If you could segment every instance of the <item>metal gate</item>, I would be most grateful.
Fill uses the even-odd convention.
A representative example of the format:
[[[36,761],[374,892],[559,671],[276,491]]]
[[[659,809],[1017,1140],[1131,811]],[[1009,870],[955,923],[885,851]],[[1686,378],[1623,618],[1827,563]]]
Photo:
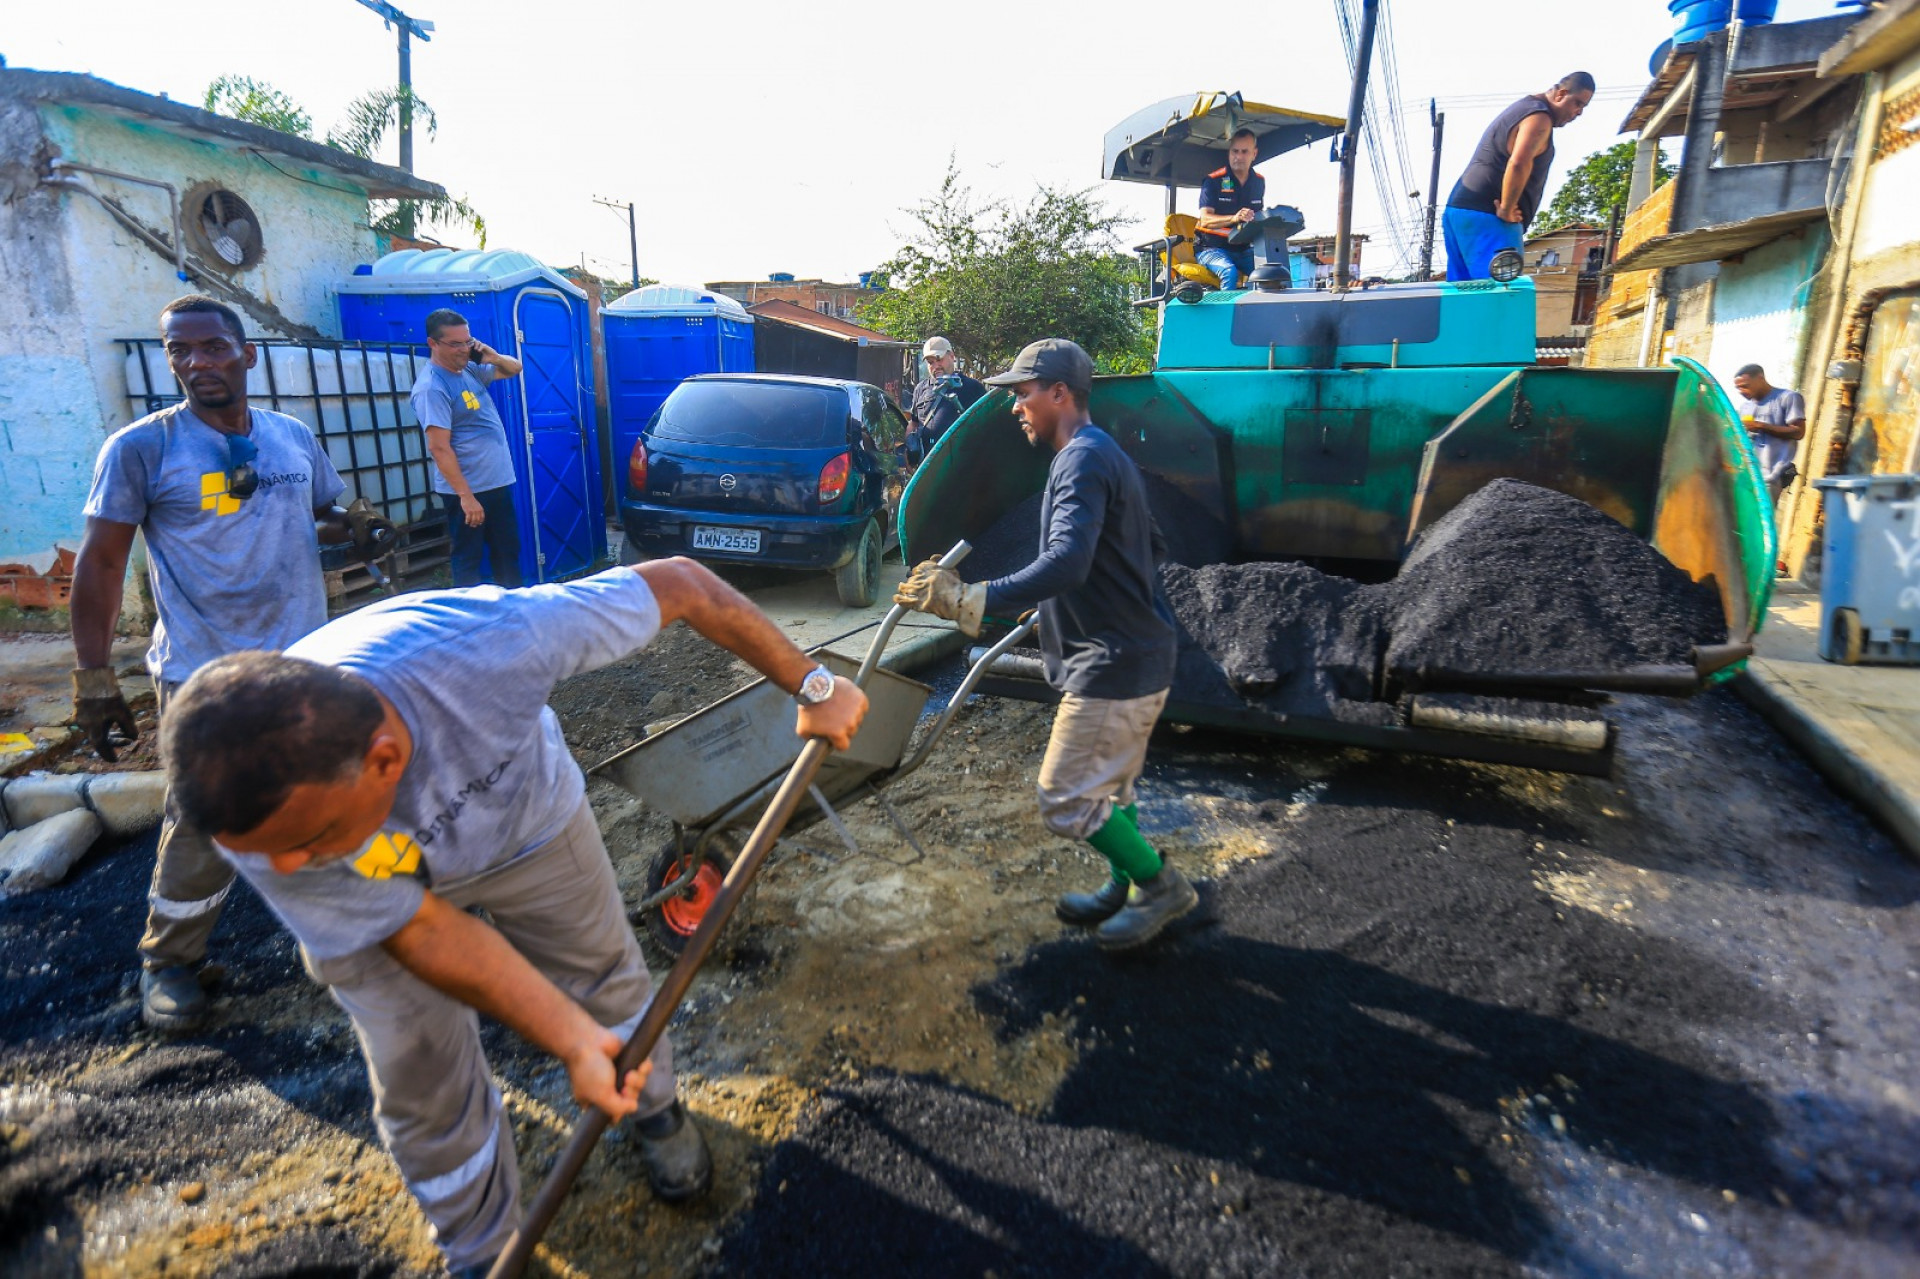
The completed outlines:
[[[585,571],[596,563],[595,532],[588,450],[592,445],[582,394],[584,379],[574,311],[563,294],[549,289],[525,289],[514,299],[513,316],[525,373],[518,380],[525,423],[529,507],[538,581],[549,581]]]

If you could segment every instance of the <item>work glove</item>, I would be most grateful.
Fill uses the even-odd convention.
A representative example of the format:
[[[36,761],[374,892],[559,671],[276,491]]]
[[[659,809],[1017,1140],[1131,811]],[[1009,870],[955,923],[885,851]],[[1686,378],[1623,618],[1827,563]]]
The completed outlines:
[[[100,758],[109,763],[116,762],[116,748],[111,731],[118,728],[125,739],[122,745],[130,746],[138,740],[139,732],[134,716],[110,667],[73,669],[74,708],[73,721],[87,736]]]
[[[346,509],[345,515],[355,551],[363,561],[371,562],[387,555],[397,548],[398,532],[392,522],[373,508],[364,497],[357,497]]]
[[[894,598],[896,603],[955,622],[966,635],[977,636],[982,629],[986,603],[986,583],[965,584],[954,570],[942,566],[932,558],[917,565],[897,590]]]

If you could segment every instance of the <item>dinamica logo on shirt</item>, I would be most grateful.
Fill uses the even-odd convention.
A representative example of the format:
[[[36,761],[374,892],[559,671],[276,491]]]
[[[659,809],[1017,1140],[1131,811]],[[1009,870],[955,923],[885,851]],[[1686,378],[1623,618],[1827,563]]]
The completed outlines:
[[[412,875],[419,867],[422,855],[420,846],[413,838],[403,833],[382,833],[373,839],[366,850],[351,863],[355,870],[369,879],[387,879],[397,875]]]
[[[200,478],[201,496],[201,510],[212,512],[216,518],[237,513],[242,507],[242,499],[230,495],[227,473],[220,471],[203,473]],[[259,489],[263,491],[286,484],[311,482],[311,475],[303,472],[288,472],[260,477]]]
[[[481,406],[478,398],[472,390],[462,389],[461,394],[463,403],[469,411],[479,411]]]

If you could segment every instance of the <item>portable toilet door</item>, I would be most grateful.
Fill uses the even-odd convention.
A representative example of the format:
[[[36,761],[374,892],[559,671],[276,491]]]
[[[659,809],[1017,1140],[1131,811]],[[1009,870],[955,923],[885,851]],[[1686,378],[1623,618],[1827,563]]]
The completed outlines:
[[[605,552],[604,514],[593,466],[592,413],[583,394],[587,382],[583,354],[586,336],[580,313],[560,291],[542,287],[524,287],[514,295],[512,317],[524,369],[517,388],[521,403],[534,554],[540,582],[590,569]]]
[[[349,340],[425,344],[425,317],[435,309],[452,308],[468,318],[473,336],[520,359],[525,369],[519,378],[495,380],[489,388],[505,428],[516,474],[515,506],[521,533],[521,576],[526,583],[549,581],[588,571],[606,559],[605,511],[592,409],[588,307],[579,288],[529,255],[509,250],[433,250],[396,250],[337,284],[343,336]]]

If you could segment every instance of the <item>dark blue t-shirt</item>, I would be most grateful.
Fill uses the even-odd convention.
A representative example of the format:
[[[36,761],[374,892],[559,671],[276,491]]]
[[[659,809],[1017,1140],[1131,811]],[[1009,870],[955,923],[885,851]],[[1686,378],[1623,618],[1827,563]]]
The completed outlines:
[[[1248,207],[1258,213],[1263,210],[1265,185],[1263,176],[1251,169],[1245,183],[1238,182],[1229,168],[1222,167],[1202,181],[1197,208],[1210,210],[1217,215],[1230,215]],[[1223,232],[1197,230],[1196,250],[1203,248],[1228,248],[1227,239],[1234,228],[1228,228]]]
[[[1049,684],[1061,691],[1094,698],[1129,699],[1158,692],[1171,686],[1177,653],[1175,624],[1158,584],[1155,526],[1138,468],[1106,431],[1088,424],[1052,459],[1042,504],[1039,558],[1023,570],[988,583],[988,613],[1008,619],[1038,605],[1041,645]]]

